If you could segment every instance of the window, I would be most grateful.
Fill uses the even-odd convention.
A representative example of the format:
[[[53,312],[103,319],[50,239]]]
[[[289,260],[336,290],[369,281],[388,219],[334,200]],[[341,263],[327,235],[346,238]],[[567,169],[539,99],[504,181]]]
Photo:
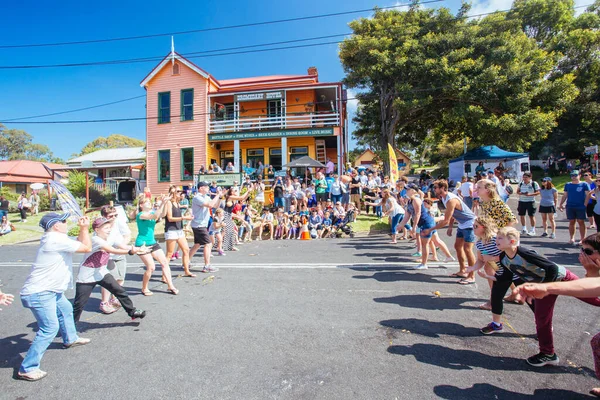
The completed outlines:
[[[258,168],[258,163],[259,161],[263,163],[264,165],[264,149],[247,149],[247,155],[246,159],[251,168]]]
[[[273,166],[274,170],[281,170],[282,166],[282,153],[281,148],[271,148],[269,151],[269,164]]]
[[[268,101],[268,116],[271,117],[280,117],[282,113],[281,102],[281,100],[272,100]]]
[[[171,106],[170,92],[164,92],[158,94],[158,124],[170,123],[170,104]]]
[[[194,119],[193,110],[193,96],[194,92],[193,89],[186,89],[181,91],[181,121],[189,121]]]
[[[161,182],[166,181],[170,181],[170,150],[158,150],[158,181]]]
[[[16,183],[15,188],[16,193],[20,195],[22,193],[27,193],[27,184],[17,184]]]
[[[182,148],[181,151],[181,180],[193,180],[194,166],[194,152],[193,148]]]
[[[290,147],[289,153],[290,155],[289,159],[290,162],[300,158],[308,155],[308,147],[304,146],[305,147]],[[300,167],[296,168],[292,168],[292,175],[295,176],[303,176],[305,173],[305,168],[303,167]]]

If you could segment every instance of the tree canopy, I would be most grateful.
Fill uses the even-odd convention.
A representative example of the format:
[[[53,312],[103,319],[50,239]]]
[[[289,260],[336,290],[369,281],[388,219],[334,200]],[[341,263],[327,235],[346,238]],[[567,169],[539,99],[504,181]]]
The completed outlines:
[[[6,129],[5,125],[0,124],[0,159],[9,160],[28,160],[61,163],[64,161],[54,156],[48,146],[41,144],[33,143],[33,136],[23,130],[13,129]]]
[[[139,147],[143,147],[146,145],[145,141],[129,137],[124,135],[118,134],[112,134],[107,137],[99,137],[92,141],[85,146],[80,153],[74,155],[75,157],[80,156],[104,149],[122,148]]]
[[[415,147],[433,135],[450,143],[467,138],[471,145],[496,144],[512,150],[527,150],[531,142],[546,139],[581,92],[576,82],[578,74],[566,67],[557,74],[557,66],[565,62],[554,26],[564,29],[574,21],[572,0],[529,0],[516,3],[510,13],[497,12],[480,19],[468,19],[469,4],[463,4],[456,16],[445,8],[434,9],[420,8],[416,2],[406,11],[376,10],[372,18],[362,18],[349,23],[354,33],[340,45],[340,58],[346,73],[345,82],[348,87],[358,89],[360,103],[355,121],[359,127],[354,133],[360,144],[382,149],[389,143],[398,147]],[[542,9],[540,4],[525,12],[522,4],[543,3],[546,21],[535,20],[535,8]],[[556,8],[550,3],[560,3]]]

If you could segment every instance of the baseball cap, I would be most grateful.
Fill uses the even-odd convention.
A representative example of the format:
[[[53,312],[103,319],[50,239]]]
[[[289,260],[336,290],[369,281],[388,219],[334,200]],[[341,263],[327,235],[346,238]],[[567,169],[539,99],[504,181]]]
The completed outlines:
[[[92,226],[93,229],[96,229],[106,224],[111,222],[112,221],[104,217],[98,217],[93,221]]]
[[[545,177],[541,180],[544,182],[552,182],[552,181],[551,177]]]
[[[572,172],[571,170],[570,176],[578,176],[580,174],[579,170],[573,170]]]
[[[410,183],[406,185],[407,190],[408,189],[411,189],[416,191],[420,190],[419,189],[418,185],[417,185],[413,183]]]
[[[211,185],[206,181],[201,181],[199,182],[198,182],[197,186],[198,188],[203,187],[207,187]]]
[[[494,174],[494,171],[492,170],[488,170],[487,173],[490,174]]]
[[[70,213],[59,214],[59,213],[52,212],[47,214],[42,217],[39,223],[39,226],[46,231],[50,229],[52,226],[58,222],[66,221],[70,216]]]

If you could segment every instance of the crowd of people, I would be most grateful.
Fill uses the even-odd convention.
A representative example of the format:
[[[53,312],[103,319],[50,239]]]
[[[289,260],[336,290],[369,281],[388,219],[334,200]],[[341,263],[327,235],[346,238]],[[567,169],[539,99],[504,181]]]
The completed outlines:
[[[586,237],[586,221],[598,223],[596,195],[599,190],[590,174],[584,174],[582,182],[578,171],[571,171],[571,180],[560,200],[550,177],[543,178],[541,186],[527,172],[515,190],[502,180],[501,169],[489,170],[472,181],[465,177],[460,184],[424,176],[412,182],[404,176],[393,183],[373,171],[358,171],[353,169],[346,175],[316,173],[314,180],[302,182],[292,177],[276,179],[273,185],[273,207],[266,207],[265,187],[260,176],[253,182],[249,176],[243,182],[226,189],[205,181],[199,182],[191,199],[179,188],[172,185],[168,194],[154,199],[148,191],[139,197],[135,212],[129,217],[137,222],[138,232],[134,245],[130,247],[131,232],[125,223],[119,222],[115,208],[108,205],[102,208],[100,217],[91,222],[94,236],[87,234],[90,223],[87,217],[79,219],[80,232],[77,242],[66,237],[66,214],[48,213],[39,222],[45,232],[33,268],[21,292],[21,302],[34,313],[40,327],[19,371],[19,378],[36,381],[46,375],[39,367],[41,358],[52,339],[60,329],[65,347],[87,344],[90,340],[78,337],[75,325],[94,287],[99,284],[103,289],[100,311],[109,314],[122,307],[133,319],[145,317],[146,312],[136,308],[123,287],[126,271],[126,254],[139,256],[146,267],[140,291],[146,296],[154,295],[147,286],[158,261],[168,293],[176,295],[180,292],[174,285],[169,264],[171,259],[181,257],[185,277],[195,278],[190,259],[203,246],[204,273],[218,271],[211,263],[212,251],[223,256],[245,240],[262,239],[267,230],[269,239],[295,239],[303,228],[322,238],[331,233],[337,221],[349,214],[372,213],[389,221],[391,244],[403,240],[414,240],[416,249],[412,256],[418,257],[417,271],[427,269],[430,260],[457,260],[459,268],[453,275],[461,285],[474,284],[476,273],[489,283],[489,298],[478,307],[491,312],[491,322],[479,330],[486,335],[502,332],[503,301],[527,302],[533,312],[540,352],[526,359],[534,367],[559,364],[554,346],[552,324],[554,305],[558,294],[572,295],[591,305],[600,306],[594,284],[600,275],[600,232]],[[565,211],[569,222],[570,242],[581,247],[579,259],[587,273],[582,284],[574,273],[520,244],[521,235],[536,236],[536,210],[542,215],[543,237],[555,238],[556,211]],[[71,255],[78,252],[85,254],[76,279],[74,306],[63,296],[71,281],[70,271]],[[166,254],[156,240],[156,222],[164,218]],[[600,378],[600,334],[592,342],[597,373]],[[454,238],[454,256],[439,236],[441,228]],[[505,201],[513,192],[518,197],[517,218]],[[189,248],[185,230],[192,231],[194,245]],[[13,298],[2,294],[3,304],[9,304]],[[576,223],[580,231],[580,240],[574,240]],[[539,195],[540,201],[538,210],[535,200]],[[594,388],[593,393],[600,396],[600,390]]]

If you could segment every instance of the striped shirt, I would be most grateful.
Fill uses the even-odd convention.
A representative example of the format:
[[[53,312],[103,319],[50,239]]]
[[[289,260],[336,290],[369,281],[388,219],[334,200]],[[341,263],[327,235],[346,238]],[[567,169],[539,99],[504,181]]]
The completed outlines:
[[[485,243],[484,244],[482,240],[478,240],[475,245],[477,250],[483,255],[498,256],[503,252],[497,248],[496,243],[496,237],[492,237],[489,242]],[[496,275],[502,275],[504,268],[500,262],[501,261],[496,261],[497,268]],[[513,280],[518,280],[519,278],[516,274],[513,276]]]

